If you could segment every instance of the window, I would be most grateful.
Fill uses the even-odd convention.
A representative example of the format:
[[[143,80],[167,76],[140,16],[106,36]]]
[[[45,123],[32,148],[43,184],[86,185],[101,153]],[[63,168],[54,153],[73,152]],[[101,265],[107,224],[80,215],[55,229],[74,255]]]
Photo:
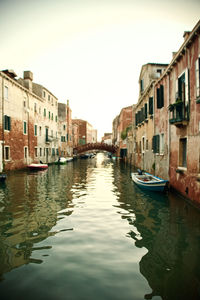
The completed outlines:
[[[51,119],[53,120],[53,112],[52,115]]]
[[[185,138],[181,138],[179,144],[179,166],[184,167],[186,168],[187,166],[187,139]]]
[[[39,149],[35,148],[35,157],[38,157],[38,150]]]
[[[65,136],[61,136],[61,142],[65,142]]]
[[[63,124],[63,130],[67,129],[66,128],[65,124],[64,126]]]
[[[150,97],[149,100],[149,114],[152,115],[153,113],[153,97]]]
[[[51,137],[53,137],[53,130],[51,130]]]
[[[160,85],[160,88],[157,88],[157,108],[159,109],[163,107],[164,105],[164,89],[163,85]]]
[[[4,149],[4,156],[5,160],[9,160],[10,158],[10,147],[9,146],[5,146]]]
[[[23,133],[26,134],[27,134],[27,122],[25,120],[23,123]]]
[[[44,108],[44,117],[46,117],[46,108]]]
[[[146,141],[146,150],[148,150],[148,138]]]
[[[45,128],[46,141],[47,143],[48,141],[48,128]]]
[[[50,101],[50,95],[48,95],[48,101]]]
[[[189,100],[189,88],[188,90],[189,84],[189,71],[187,68],[184,73],[180,75],[176,81],[176,100],[180,100],[184,102],[184,103],[186,106]]]
[[[49,110],[49,119],[51,119],[51,114]]]
[[[40,158],[42,155],[42,148],[40,148]]]
[[[145,150],[145,137],[143,137],[142,140],[142,152],[146,151]]]
[[[11,118],[9,116],[5,115],[4,116],[4,129],[10,131],[11,129]]]
[[[159,153],[160,151],[160,136],[159,135],[155,135],[154,137],[153,135],[152,144],[152,149],[154,153]]]
[[[55,148],[52,148],[52,156],[55,156]]]
[[[144,83],[143,79],[141,80],[140,81],[140,86],[141,94],[144,90]]]
[[[161,69],[157,69],[156,71],[157,75],[156,73],[157,76],[155,77],[159,78],[161,76],[162,70]]]
[[[164,153],[164,134],[161,134],[160,137],[160,153]]]
[[[57,117],[56,115],[55,120],[57,123]]]
[[[28,147],[24,147],[24,157],[25,159],[28,158]]]
[[[44,90],[43,92],[43,96],[45,99],[46,95],[46,92]]]
[[[59,155],[59,151],[57,147],[56,151],[56,155]]]
[[[42,127],[40,125],[39,130],[39,134],[41,137],[42,131]]]
[[[24,108],[26,108],[27,99],[24,97],[24,101],[23,102]]]
[[[8,100],[8,87],[6,86],[4,86],[4,99]]]
[[[200,97],[200,57],[196,60],[195,65],[195,74],[196,76],[195,75],[196,83],[196,96],[197,98]]]
[[[34,135],[37,136],[37,125],[34,125]]]
[[[34,112],[37,112],[37,105],[38,104],[34,103]]]
[[[145,103],[144,110],[144,114],[146,116],[144,116],[146,120],[148,116],[147,105],[147,103]]]

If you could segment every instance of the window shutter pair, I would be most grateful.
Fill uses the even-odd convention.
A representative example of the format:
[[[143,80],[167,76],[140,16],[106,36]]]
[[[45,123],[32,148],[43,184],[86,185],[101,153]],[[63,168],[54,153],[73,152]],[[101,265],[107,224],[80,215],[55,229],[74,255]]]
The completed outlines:
[[[4,128],[5,130],[9,130],[10,132],[11,128],[11,118],[9,116],[5,115],[4,116]]]
[[[159,153],[160,151],[160,136],[159,135],[155,135],[154,137],[153,135],[152,146],[153,153]]]

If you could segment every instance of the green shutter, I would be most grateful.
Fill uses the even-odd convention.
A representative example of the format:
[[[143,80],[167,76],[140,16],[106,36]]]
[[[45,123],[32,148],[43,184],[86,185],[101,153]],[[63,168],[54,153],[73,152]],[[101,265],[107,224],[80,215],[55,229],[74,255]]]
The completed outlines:
[[[160,87],[160,108],[164,107],[164,87],[162,84]]]
[[[152,115],[153,113],[153,97],[150,97],[149,100],[149,114]]]
[[[160,89],[158,88],[156,89],[157,95],[157,107],[159,110],[160,106]]]

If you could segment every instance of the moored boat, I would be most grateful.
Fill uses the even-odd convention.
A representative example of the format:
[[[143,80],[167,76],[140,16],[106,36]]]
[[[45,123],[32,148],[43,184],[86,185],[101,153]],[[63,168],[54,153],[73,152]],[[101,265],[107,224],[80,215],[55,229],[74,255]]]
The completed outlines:
[[[67,157],[66,160],[66,162],[69,162],[73,160],[73,157]]]
[[[48,164],[38,163],[33,163],[27,166],[30,170],[44,170],[48,168]]]
[[[151,191],[156,191],[163,192],[167,185],[168,181],[155,176],[146,172],[142,172],[140,171],[137,173],[131,173],[132,180],[140,187],[143,189],[145,189]]]
[[[54,163],[57,164],[66,164],[67,163],[67,159],[63,157],[59,157],[59,159]]]
[[[5,182],[5,181],[7,177],[8,176],[4,173],[0,173],[0,182]]]

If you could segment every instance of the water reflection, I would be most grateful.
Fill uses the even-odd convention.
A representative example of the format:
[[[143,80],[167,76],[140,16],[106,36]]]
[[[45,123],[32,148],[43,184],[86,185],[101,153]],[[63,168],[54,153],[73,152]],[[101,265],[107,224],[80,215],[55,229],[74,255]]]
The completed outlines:
[[[13,172],[8,176],[6,184],[0,187],[0,280],[3,280],[3,274],[8,272],[14,268],[30,263],[42,264],[42,259],[31,258],[33,251],[42,250],[47,250],[43,257],[48,256],[48,251],[52,246],[35,247],[35,245],[51,236],[63,231],[73,230],[73,228],[63,228],[60,230],[52,231],[52,228],[56,225],[57,221],[72,214],[74,207],[73,198],[75,194],[74,189],[82,193],[84,191],[88,175],[88,168],[74,169],[72,163],[66,166],[51,166],[48,171],[38,172]]]
[[[133,229],[127,233],[127,236],[132,238],[138,248],[145,247],[148,251],[142,258],[139,264],[141,273],[147,280],[153,292],[144,295],[144,299],[152,299],[156,296],[164,300],[191,299],[195,300],[200,299],[200,263],[199,259],[200,253],[200,213],[194,208],[178,197],[172,194],[165,195],[143,192],[134,184],[128,185],[126,181],[127,170],[122,164],[120,173],[118,169],[115,170],[115,179],[114,183],[120,192],[119,203],[119,207],[127,212],[120,217],[127,220]]]
[[[75,161],[64,166],[51,166],[47,171],[39,173],[15,172],[10,174],[5,185],[0,187],[0,268],[1,280],[0,291],[6,293],[8,299],[13,299],[13,294],[8,292],[11,283],[16,299],[22,299],[21,294],[31,293],[30,299],[66,299],[66,293],[69,299],[123,300],[158,299],[170,300],[199,299],[200,277],[199,255],[200,251],[200,213],[180,199],[170,194],[166,195],[145,193],[132,183],[130,176],[130,167],[117,161],[113,162],[100,154],[97,159]],[[18,282],[18,275],[24,280]]]

